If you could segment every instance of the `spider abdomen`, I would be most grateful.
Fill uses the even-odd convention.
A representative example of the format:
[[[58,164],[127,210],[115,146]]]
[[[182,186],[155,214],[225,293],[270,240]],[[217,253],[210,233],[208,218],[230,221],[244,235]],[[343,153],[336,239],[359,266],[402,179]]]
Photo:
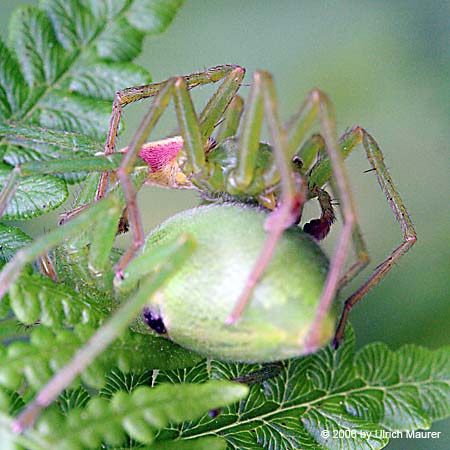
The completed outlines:
[[[158,293],[148,306],[149,310],[162,320],[170,338],[181,345],[206,355],[221,359],[247,361],[267,361],[283,359],[306,353],[305,342],[314,320],[316,308],[328,270],[328,260],[314,240],[296,226],[287,230],[278,245],[273,258],[253,292],[251,300],[241,319],[235,325],[225,325],[226,320],[241,292],[266,238],[263,226],[268,214],[260,209],[245,205],[231,204],[211,205],[183,212],[171,218],[151,233],[146,244],[147,251],[182,233],[192,234],[197,244],[193,255],[183,268],[178,271]],[[334,332],[335,312],[333,309],[327,316],[320,333],[320,346],[328,342]]]

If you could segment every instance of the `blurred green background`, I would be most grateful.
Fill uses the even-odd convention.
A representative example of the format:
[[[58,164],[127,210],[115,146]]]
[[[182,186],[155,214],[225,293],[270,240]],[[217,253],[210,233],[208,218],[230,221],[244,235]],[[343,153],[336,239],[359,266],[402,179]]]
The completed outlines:
[[[351,320],[356,330],[358,345],[380,339],[394,349],[405,343],[414,343],[433,348],[449,343],[450,311],[448,288],[448,238],[450,229],[447,212],[449,193],[448,161],[449,133],[449,77],[448,34],[449,2],[436,0],[358,1],[247,1],[237,0],[219,1],[193,0],[186,3],[166,34],[147,39],[139,62],[150,71],[155,81],[224,63],[245,65],[249,74],[256,69],[266,69],[274,75],[284,119],[296,110],[310,89],[316,86],[328,93],[335,106],[339,132],[343,133],[347,127],[358,124],[368,129],[382,147],[388,167],[415,224],[419,240],[413,248],[352,313]],[[401,242],[400,230],[372,173],[363,173],[369,166],[361,147],[349,158],[348,163],[362,227],[371,257],[371,270]],[[145,223],[148,230],[174,212],[195,205],[197,200],[193,193],[148,189],[141,196],[141,206],[145,212]],[[391,441],[390,449],[449,448],[448,422],[434,425],[433,430],[446,432],[430,443],[419,440]],[[126,113],[127,129],[121,139],[127,142],[147,105],[130,106]],[[19,4],[38,4],[34,1],[2,1],[1,34],[6,37],[6,25],[13,8]],[[158,129],[163,137],[175,127],[174,120],[166,119]],[[200,104],[205,101],[210,91],[204,89],[195,96]],[[326,247],[331,251],[339,230],[337,225]],[[368,269],[351,285],[355,289],[369,273]],[[245,95],[249,87],[243,87],[241,92]]]

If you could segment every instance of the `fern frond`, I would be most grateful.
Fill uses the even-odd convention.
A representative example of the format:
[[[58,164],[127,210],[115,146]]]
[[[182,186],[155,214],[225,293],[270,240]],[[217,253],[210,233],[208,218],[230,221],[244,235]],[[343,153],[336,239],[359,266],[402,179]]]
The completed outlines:
[[[39,325],[32,330],[29,342],[20,341],[14,342],[6,347],[0,346],[0,355],[2,362],[0,369],[0,385],[13,390],[18,389],[25,380],[35,392],[41,388],[50,378],[53,374],[65,366],[71,359],[79,348],[86,343],[96,329],[89,325],[78,325],[71,329],[64,329],[57,331],[43,325]],[[164,369],[193,366],[200,360],[199,356],[161,337],[136,333],[130,331],[119,338],[85,371],[81,375],[81,379],[86,385],[101,389],[105,384],[105,377],[115,366],[124,372],[143,372],[153,368]]]
[[[387,431],[401,431],[429,428],[432,422],[450,416],[450,347],[433,351],[410,345],[393,352],[381,343],[370,344],[355,354],[353,330],[349,328],[344,346],[335,351],[328,347],[312,355],[279,363],[279,373],[261,382],[253,383],[267,368],[256,365],[233,364],[216,361],[201,364],[188,370],[181,370],[159,373],[155,381],[180,383],[201,382],[210,379],[223,379],[240,380],[251,384],[249,396],[237,405],[225,408],[214,418],[206,414],[200,420],[170,427],[171,432],[163,435],[169,438],[189,439],[202,436],[220,436],[226,439],[230,450],[311,448],[318,449],[346,449],[357,448],[367,450],[380,449],[387,445],[389,438]]]
[[[97,144],[104,141],[108,127],[112,101],[117,90],[134,85],[150,83],[151,79],[147,71],[131,61],[140,53],[144,35],[161,33],[170,23],[182,4],[180,0],[155,1],[141,0],[98,2],[75,0],[42,0],[39,8],[30,6],[22,7],[16,11],[10,23],[9,47],[0,41],[0,135],[4,136],[2,153],[4,165],[0,169],[0,185],[4,183],[13,165],[29,161],[66,157],[79,151],[78,141],[84,141],[84,149],[92,155],[102,146]],[[67,189],[64,180],[50,176],[36,178],[32,177],[22,180],[19,189],[8,207],[5,219],[26,219],[38,216],[61,205],[67,197]],[[74,133],[74,142],[59,147],[46,138],[51,130]],[[30,144],[29,134],[31,127],[40,127],[41,139]],[[79,182],[83,174],[69,174],[64,177],[68,182]],[[27,196],[28,191],[34,195]]]
[[[47,411],[38,422],[37,428],[43,430],[41,437],[50,443],[50,448],[98,448],[102,443],[117,446],[124,442],[127,434],[142,443],[150,444],[154,441],[159,429],[165,427],[169,422],[178,423],[188,420],[193,420],[209,410],[223,407],[244,398],[248,391],[247,387],[241,384],[224,381],[211,381],[200,385],[180,385],[162,384],[155,388],[140,386],[130,394],[123,391],[118,392],[109,400],[99,397],[90,401],[84,409],[75,409],[70,411],[65,419],[60,416],[56,418],[55,409]]]
[[[23,274],[19,280],[11,286],[9,293],[11,308],[18,320],[25,324],[30,325],[38,321],[44,325],[55,328],[74,326],[80,323],[95,326],[108,315],[109,311],[104,305],[98,303],[92,298],[88,298],[72,289],[66,284],[59,284],[40,274]]]

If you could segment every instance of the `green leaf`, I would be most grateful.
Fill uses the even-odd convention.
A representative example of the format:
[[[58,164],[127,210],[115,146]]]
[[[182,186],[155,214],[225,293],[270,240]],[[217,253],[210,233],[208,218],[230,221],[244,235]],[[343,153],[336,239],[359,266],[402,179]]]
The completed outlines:
[[[26,246],[32,242],[32,238],[26,234],[19,228],[0,223],[0,268],[13,257],[18,250]],[[20,331],[24,331],[18,328],[19,323],[15,319],[13,323],[4,321],[0,322],[0,335],[3,340],[8,340],[11,336],[16,337],[22,334]],[[0,317],[5,317],[10,315],[10,297],[8,295],[0,301]],[[32,270],[31,267],[28,269]]]
[[[70,83],[70,90],[86,96],[95,97],[110,101],[116,92],[130,86],[136,86],[150,83],[151,80],[147,72],[139,66],[131,63],[122,63],[118,62],[112,63],[107,62],[97,59],[80,67],[75,73]]]
[[[345,345],[337,351],[327,348],[309,356],[268,365],[230,363],[215,361],[203,361],[195,367],[151,372],[142,368],[126,375],[117,369],[113,369],[100,396],[95,396],[86,403],[87,397],[83,390],[74,395],[67,391],[59,404],[68,415],[65,420],[50,407],[37,425],[39,439],[49,448],[97,448],[101,442],[113,446],[120,446],[130,437],[141,443],[151,444],[150,449],[209,448],[224,448],[224,440],[228,449],[281,449],[302,448],[325,449],[378,449],[388,445],[386,430],[409,430],[430,426],[431,422],[450,416],[450,347],[432,351],[417,346],[405,346],[394,352],[382,344],[371,344],[354,354],[354,334],[351,329],[347,332]],[[13,390],[20,386],[24,375],[33,388],[43,380],[43,374],[60,365],[61,349],[77,340],[76,347],[92,333],[87,328],[75,334],[68,331],[56,336],[42,327],[33,332],[30,345],[23,342],[12,345],[0,355],[5,364],[0,368],[0,383]],[[126,336],[97,361],[92,371],[105,371],[120,350],[122,344],[128,353],[142,354],[144,348]],[[43,365],[42,353],[44,349],[53,356]],[[225,384],[237,380],[240,384]]]
[[[5,160],[12,165],[22,163],[29,160],[41,160],[47,157],[48,159],[57,158],[60,152],[65,152],[87,157],[103,150],[103,146],[101,142],[95,140],[83,134],[55,130],[23,124],[2,123],[0,126],[0,136],[2,136],[4,142],[21,146],[30,151],[34,151],[38,156],[31,158],[21,158],[17,157],[8,160],[8,156],[5,156]]]
[[[144,32],[156,34],[162,32],[171,23],[177,12],[181,7],[183,3],[183,0],[139,0],[134,2],[127,13],[127,20],[136,28]],[[143,19],[149,17],[152,19],[150,20]]]
[[[9,261],[14,254],[15,254],[17,250],[31,243],[33,239],[17,227],[7,226],[1,223],[0,224],[0,240],[1,244],[0,251],[0,261]]]
[[[24,378],[35,391],[49,380],[52,375],[68,363],[78,349],[85,344],[95,331],[91,325],[77,325],[73,328],[56,331],[48,327],[41,325],[34,328],[29,342],[15,342],[6,347],[0,347],[0,355],[2,362],[0,369],[0,385],[14,390],[19,387]],[[180,367],[188,367],[197,363],[201,358],[197,355],[167,340],[157,336],[128,332],[115,341],[108,348],[81,376],[84,383],[92,387],[101,388],[105,385],[105,377],[115,366],[124,372],[144,372],[153,368],[172,369]],[[40,303],[28,305],[28,320],[39,316]]]
[[[117,368],[113,368],[110,374],[106,378],[105,386],[100,390],[99,395],[105,398],[110,398],[117,392],[121,391],[132,392],[137,387],[143,385],[151,385],[152,371],[146,370],[142,372],[133,372],[125,373]]]
[[[0,124],[0,136],[4,136],[4,142],[15,145],[9,145],[3,157],[4,161],[13,166],[32,161],[43,161],[63,158],[70,160],[77,158],[89,156],[103,151],[103,146],[100,142],[82,134],[53,130],[27,125],[16,125],[8,123]],[[68,172],[63,174],[63,179],[69,183],[81,182],[85,177],[85,172]]]
[[[152,445],[146,448],[149,450],[225,450],[227,447],[227,443],[224,439],[216,437],[209,437],[205,438],[200,438],[187,441],[173,441],[169,442],[165,441],[161,443],[152,444]]]
[[[58,405],[61,409],[64,414],[66,414],[71,410],[78,408],[84,408],[90,400],[90,396],[86,389],[80,386],[75,389],[69,389],[64,391],[58,398]]]
[[[24,274],[10,289],[10,305],[17,318],[25,324],[32,324],[37,321],[49,327],[60,328],[64,326],[74,326],[80,323],[96,325],[107,315],[108,311],[101,305],[97,305],[93,300],[88,298],[64,284],[58,284],[39,274]]]
[[[23,399],[17,392],[8,390],[9,389],[2,388],[0,391],[0,410],[4,410],[9,411],[9,415],[15,415],[26,405]]]
[[[19,145],[9,145],[3,157],[4,161],[12,165],[21,165],[25,163],[35,162],[37,164],[29,164],[21,167],[21,174],[24,176],[28,174],[38,174],[43,169],[43,173],[56,173],[68,183],[79,182],[85,178],[87,174],[86,170],[98,170],[98,162],[91,162],[88,169],[79,167],[80,158],[96,158],[89,155],[101,154],[103,150],[103,144],[83,134],[52,130],[44,128],[6,123],[0,125],[0,136],[5,136],[5,142]],[[41,161],[49,161],[53,160],[51,164],[40,164]]]
[[[79,182],[84,174],[70,172],[73,150],[81,152],[89,140],[78,135],[83,134],[103,143],[108,130],[111,111],[111,103],[117,90],[150,82],[150,77],[146,70],[131,62],[140,52],[144,34],[162,32],[169,25],[182,3],[174,0],[144,2],[136,0],[114,0],[106,2],[87,0],[42,0],[40,8],[29,6],[18,8],[10,23],[10,50],[0,41],[0,128],[4,137],[3,142],[20,146],[1,147],[5,162],[14,166],[30,160],[41,161],[52,158],[67,159],[67,172],[63,177],[70,182]],[[29,196],[17,193],[6,213],[9,220],[34,217],[59,205],[66,196],[64,184],[52,182],[44,186],[39,178],[25,188],[34,195],[42,188],[44,192],[39,194],[35,201]],[[51,135],[49,130],[78,133],[72,145],[76,148],[70,148],[69,135],[63,144],[61,135]],[[55,202],[44,199],[53,190]],[[32,137],[31,126],[41,127]]]
[[[87,6],[86,8],[81,1],[77,0],[68,1],[60,0],[43,0],[41,3],[42,7],[49,16],[59,42],[70,53],[77,52],[79,48],[86,47],[95,36],[99,29],[100,24],[95,18]]]
[[[136,373],[156,368],[168,368],[191,367],[198,363],[201,358],[198,354],[183,348],[159,336],[130,332],[113,343],[110,351],[108,351],[110,360],[110,366],[117,365],[123,372],[128,372],[132,371]]]
[[[111,113],[111,103],[109,102],[91,98],[66,91],[58,90],[54,90],[45,96],[41,103],[41,112],[39,122],[42,127],[71,131],[77,133],[85,134],[99,140],[105,137],[108,126]]]
[[[16,58],[0,39],[0,120],[6,119],[21,109],[28,95],[28,87],[21,72],[19,64]]]
[[[23,178],[20,182],[2,217],[5,220],[30,219],[38,216],[55,209],[63,203],[68,196],[68,192],[65,181],[52,176],[34,176]],[[4,163],[0,167],[0,188],[2,188],[10,175],[11,171]]]
[[[378,343],[364,348],[358,355],[356,361],[359,373],[366,382],[382,386],[387,380],[394,386],[391,390],[384,392],[383,401],[385,405],[384,411],[376,418],[385,428],[393,430],[408,430],[422,428],[430,428],[431,420],[438,420],[450,415],[450,394],[448,382],[448,364],[449,352],[445,348],[435,352],[435,357],[431,360],[428,355],[428,351],[423,348],[410,345],[402,347],[397,353],[390,352],[384,344]],[[429,364],[423,364],[426,360]]]
[[[3,320],[0,320],[0,342],[6,344],[20,339],[24,339],[28,338],[32,330],[32,326],[27,326],[23,324],[11,316],[10,312],[9,303],[9,298],[5,299],[5,297],[0,304],[0,316]],[[5,306],[5,311],[3,310],[3,306]],[[8,315],[8,318],[3,318]]]
[[[82,413],[78,410],[69,411],[66,422],[59,422],[55,428],[52,412],[44,413],[38,424],[38,429],[42,430],[42,438],[51,443],[50,448],[67,448],[68,440],[73,448],[96,448],[102,441],[112,445],[118,445],[116,433],[111,436],[111,430],[118,430],[123,429],[134,439],[147,444],[152,443],[155,437],[156,430],[171,422],[177,422],[197,419],[204,411],[223,407],[228,404],[236,402],[246,396],[248,388],[241,384],[224,381],[212,381],[199,385],[180,385],[162,384],[154,388],[143,386],[138,387],[130,395],[122,391],[115,394],[110,401],[99,398],[90,401]],[[194,448],[192,443],[178,446],[174,442],[169,448]],[[219,439],[212,439],[213,448],[225,448],[218,445]],[[76,429],[72,428],[75,423]]]
[[[144,34],[140,31],[132,27],[126,19],[123,18],[110,24],[100,36],[96,44],[97,53],[102,58],[117,62],[129,61],[135,58],[141,51]]]
[[[26,80],[31,89],[42,91],[41,90],[55,82],[61,75],[66,68],[67,60],[67,56],[62,47],[57,40],[51,23],[47,15],[39,9],[31,7],[21,7],[15,11],[10,23],[10,42],[14,43],[15,49]]]

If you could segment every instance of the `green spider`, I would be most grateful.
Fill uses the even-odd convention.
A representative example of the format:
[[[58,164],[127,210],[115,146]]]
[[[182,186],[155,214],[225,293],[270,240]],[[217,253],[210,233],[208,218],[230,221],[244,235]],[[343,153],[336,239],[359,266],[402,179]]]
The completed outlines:
[[[225,320],[228,327],[239,322],[286,229],[300,225],[303,207],[308,200],[318,199],[322,215],[303,226],[304,231],[318,240],[325,238],[335,218],[333,204],[325,186],[330,185],[338,199],[343,217],[343,228],[327,275],[310,330],[302,345],[304,353],[314,351],[322,344],[320,334],[326,317],[337,291],[359,273],[368,264],[368,255],[357,220],[349,182],[343,161],[358,144],[362,143],[371,166],[403,232],[403,241],[346,302],[334,339],[335,347],[342,338],[349,311],[390,269],[393,264],[417,241],[413,225],[384,163],[381,151],[374,139],[358,125],[337,139],[332,108],[327,96],[318,90],[311,91],[302,106],[284,125],[280,122],[274,85],[269,73],[261,71],[254,72],[246,107],[237,92],[241,86],[245,71],[241,66],[223,65],[185,76],[177,76],[160,83],[126,89],[116,94],[104,156],[62,164],[58,162],[32,165],[34,172],[49,173],[79,170],[103,171],[95,197],[96,202],[87,208],[81,207],[64,225],[48,234],[26,249],[18,252],[0,275],[0,295],[3,296],[24,265],[62,242],[97,224],[96,234],[90,246],[90,268],[93,273],[102,273],[107,265],[108,255],[117,231],[117,224],[125,206],[132,235],[132,245],[123,255],[115,268],[117,284],[131,284],[159,267],[160,273],[142,285],[135,297],[122,307],[65,369],[55,376],[16,422],[16,430],[20,431],[32,421],[40,409],[49,404],[94,357],[126,327],[146,302],[176,270],[183,266],[194,249],[188,237],[173,240],[150,254],[135,256],[145,241],[136,200],[136,183],[131,176],[138,166],[146,166],[145,179],[138,181],[173,188],[188,188],[198,190],[206,202],[235,201],[253,204],[270,211],[264,225],[266,236],[265,241],[243,288]],[[128,104],[149,97],[155,97],[129,147],[115,154],[116,138],[123,107]],[[153,142],[146,142],[150,133],[173,97],[180,135]],[[218,82],[222,82],[199,115],[195,112],[189,90],[197,86]],[[4,209],[13,192],[17,178],[26,174],[31,165],[16,168],[0,197],[0,210]],[[264,118],[267,124],[271,140],[270,145],[259,141]],[[352,241],[357,259],[345,272],[344,266]],[[310,135],[312,127],[317,120],[321,134]],[[165,324],[153,322],[155,330]],[[119,184],[123,190],[124,200],[118,190]]]
[[[173,188],[197,188],[207,200],[216,196],[242,201],[250,201],[275,211],[267,222],[268,238],[251,276],[227,321],[230,325],[240,317],[254,287],[269,261],[281,233],[300,219],[303,206],[306,201],[317,198],[322,211],[321,217],[306,224],[304,230],[320,240],[326,237],[335,218],[331,198],[323,187],[331,181],[335,185],[342,209],[344,226],[317,312],[316,323],[320,323],[338,289],[355,277],[368,264],[368,256],[357,221],[348,180],[342,161],[359,143],[363,143],[369,161],[403,231],[404,242],[384,261],[377,268],[371,276],[346,302],[335,339],[336,346],[342,336],[349,310],[377,283],[392,266],[415,242],[416,234],[409,216],[386,168],[381,151],[374,139],[362,128],[354,127],[337,141],[332,108],[326,95],[318,90],[311,91],[301,108],[282,126],[279,120],[274,86],[270,74],[263,71],[255,72],[247,104],[242,120],[243,99],[236,95],[246,71],[240,66],[223,65],[183,77],[176,77],[159,84],[124,90],[116,95],[110,129],[105,149],[106,154],[113,153],[122,108],[129,103],[157,94],[158,98],[132,144],[126,150],[129,159],[116,173],[123,183],[127,182],[126,173],[137,154],[152,167],[148,182]],[[181,136],[144,144],[150,129],[164,109],[173,94]],[[222,84],[197,118],[188,90],[198,85],[215,82],[222,79]],[[120,271],[134,250],[143,244],[142,228],[137,218],[134,222],[134,246],[118,266]],[[357,260],[343,276],[341,273],[352,233]],[[272,146],[259,142],[259,138],[264,116],[267,121],[272,140]],[[308,138],[308,131],[318,117],[321,133]],[[103,197],[105,188],[104,176],[96,196]],[[222,120],[214,140],[211,136],[215,127]],[[133,193],[131,188],[128,194],[128,205],[132,204]]]

